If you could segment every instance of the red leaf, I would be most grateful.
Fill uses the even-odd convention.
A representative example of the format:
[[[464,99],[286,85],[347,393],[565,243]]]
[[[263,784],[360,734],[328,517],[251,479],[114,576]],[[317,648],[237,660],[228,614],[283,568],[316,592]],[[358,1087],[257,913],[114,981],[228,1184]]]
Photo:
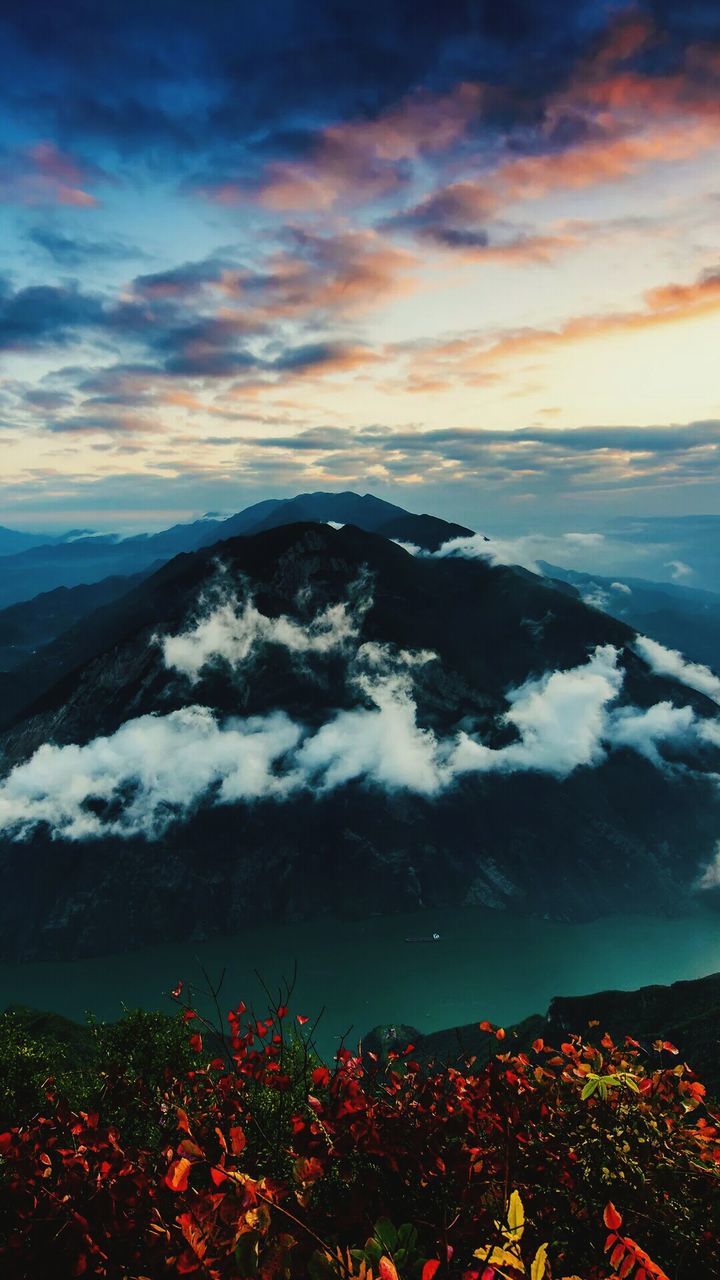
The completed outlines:
[[[13,1135],[9,1132],[0,1133],[0,1155],[5,1154],[13,1144]]]
[[[175,988],[172,989],[171,994],[172,998],[179,999],[183,989],[183,981],[179,979],[179,981]]]
[[[432,1259],[427,1261],[426,1261],[423,1267],[421,1280],[432,1280],[441,1264],[439,1259]]]
[[[233,1154],[238,1155],[243,1151],[246,1145],[246,1136],[241,1126],[232,1126],[229,1131],[230,1143],[231,1149]]]
[[[297,1015],[297,1021],[301,1026],[306,1024],[309,1020],[308,1016],[301,1015]]]
[[[603,1213],[603,1220],[606,1227],[609,1231],[618,1231],[622,1224],[622,1218],[612,1202],[608,1202]]]
[[[330,1072],[326,1066],[321,1066],[314,1069],[312,1072],[311,1078],[314,1084],[320,1086],[326,1086],[330,1080]]]
[[[189,1040],[189,1045],[192,1051],[199,1053],[202,1051],[203,1043],[201,1033],[194,1033]]]
[[[379,1272],[380,1280],[399,1280],[397,1271],[392,1261],[387,1257],[381,1257],[379,1264]]]

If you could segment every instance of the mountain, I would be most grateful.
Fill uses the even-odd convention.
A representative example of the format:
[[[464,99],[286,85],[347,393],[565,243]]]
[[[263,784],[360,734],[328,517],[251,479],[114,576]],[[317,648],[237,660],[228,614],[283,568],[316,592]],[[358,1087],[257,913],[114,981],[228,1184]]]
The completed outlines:
[[[575,586],[586,602],[627,623],[640,632],[673,649],[679,650],[690,659],[714,667],[720,659],[720,594],[684,586],[653,582],[623,575],[613,578],[568,570],[540,560],[540,568],[551,577]]]
[[[40,594],[29,601],[14,605],[0,611],[0,673],[10,671],[27,662],[31,655],[100,607],[128,592],[140,581],[143,575],[131,577],[108,577],[96,584],[78,586],[74,588],[61,587],[51,592]],[[42,671],[43,661],[38,662],[38,670]]]
[[[270,499],[257,503],[224,520],[207,518],[187,524],[179,524],[155,534],[141,534],[122,539],[111,536],[68,535],[63,539],[33,543],[20,551],[3,555],[0,571],[0,610],[62,586],[71,587],[98,582],[109,576],[125,576],[148,572],[154,567],[182,552],[194,551],[232,537],[249,534],[301,521],[351,523],[370,532],[398,519],[413,521],[414,541],[425,549],[434,550],[439,542],[454,537],[462,527],[426,516],[415,517],[401,508],[366,494],[316,492],[285,500]]]
[[[12,555],[45,541],[42,536],[14,530],[0,525],[0,556]]]
[[[527,571],[456,558],[413,557],[385,538],[351,527],[299,523],[229,540],[173,559],[130,591],[72,627],[11,677],[16,699],[0,739],[6,774],[0,782],[0,873],[7,888],[0,902],[0,946],[5,957],[75,956],[127,949],[144,942],[234,933],[249,920],[383,912],[466,903],[579,920],[631,906],[651,912],[692,911],[697,881],[714,855],[718,826],[716,702],[686,684],[654,674],[636,650],[630,627],[585,605],[575,594]]]

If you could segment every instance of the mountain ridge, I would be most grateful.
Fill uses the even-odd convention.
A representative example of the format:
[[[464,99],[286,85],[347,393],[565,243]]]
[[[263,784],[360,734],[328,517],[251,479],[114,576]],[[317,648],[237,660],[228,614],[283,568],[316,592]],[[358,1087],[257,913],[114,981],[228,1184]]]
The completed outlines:
[[[119,540],[111,536],[80,538],[69,541],[65,538],[32,544],[20,552],[0,558],[0,610],[63,586],[72,587],[94,583],[108,576],[130,575],[150,571],[153,565],[183,552],[194,551],[232,537],[263,531],[299,519],[353,523],[370,531],[391,519],[408,518],[414,520],[415,538],[424,547],[424,522],[431,522],[427,550],[434,550],[444,525],[449,539],[464,527],[441,521],[436,517],[415,516],[401,508],[368,494],[360,495],[347,491],[338,494],[320,491],[286,499],[266,499],[221,521],[203,519],[151,534],[138,534]]]

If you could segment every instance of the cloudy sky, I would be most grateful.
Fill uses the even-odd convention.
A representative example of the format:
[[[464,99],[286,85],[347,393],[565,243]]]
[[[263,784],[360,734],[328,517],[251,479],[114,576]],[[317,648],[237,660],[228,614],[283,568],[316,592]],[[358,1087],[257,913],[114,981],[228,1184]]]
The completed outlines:
[[[260,497],[321,488],[361,488],[471,523],[525,528],[642,513],[719,512],[720,383],[716,374],[720,329],[720,14],[715,0],[652,0],[634,7],[602,0],[248,0],[101,0],[27,0],[24,6],[0,0],[2,131],[0,150],[0,431],[3,485],[0,522],[15,526],[155,527],[211,509],[232,511]]]

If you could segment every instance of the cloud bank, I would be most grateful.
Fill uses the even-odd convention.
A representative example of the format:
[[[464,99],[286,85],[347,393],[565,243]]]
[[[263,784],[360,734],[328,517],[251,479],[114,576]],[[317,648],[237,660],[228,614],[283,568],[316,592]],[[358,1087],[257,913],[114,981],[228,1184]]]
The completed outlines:
[[[414,675],[437,657],[429,651],[404,651],[379,643],[354,644],[367,594],[355,601],[323,610],[304,625],[286,617],[268,619],[250,601],[221,604],[181,635],[163,640],[165,662],[194,681],[205,664],[218,660],[248,665],[258,643],[283,644],[289,652],[320,657],[338,647],[347,649],[347,678],[359,701],[352,709],[332,712],[316,730],[278,710],[251,718],[230,717],[221,722],[210,708],[194,704],[166,715],[148,714],[123,724],[114,734],[79,745],[43,745],[29,760],[14,767],[0,784],[0,831],[18,841],[44,825],[56,839],[83,840],[109,836],[159,838],[172,823],[187,817],[199,807],[285,800],[304,791],[319,795],[352,783],[391,794],[401,790],[428,797],[437,797],[465,778],[533,770],[564,779],[577,768],[598,766],[612,749],[632,749],[664,768],[660,747],[668,743],[720,745],[720,723],[698,719],[692,710],[661,703],[645,711],[616,705],[624,683],[619,651],[611,645],[598,646],[585,662],[569,670],[548,672],[506,692],[507,709],[498,723],[515,737],[499,748],[462,729],[442,737],[419,721]]]

